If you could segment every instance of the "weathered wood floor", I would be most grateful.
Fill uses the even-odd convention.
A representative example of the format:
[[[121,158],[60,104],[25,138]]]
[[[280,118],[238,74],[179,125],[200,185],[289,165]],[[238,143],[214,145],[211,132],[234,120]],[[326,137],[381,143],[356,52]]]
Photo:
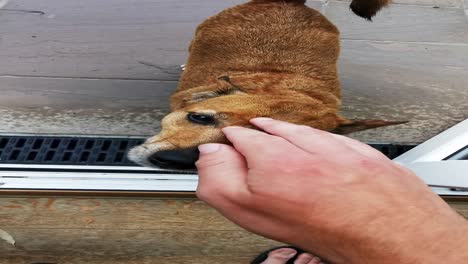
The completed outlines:
[[[106,198],[48,197],[44,198],[30,197],[0,197],[0,228],[11,235],[16,241],[15,248],[0,239],[0,264],[8,264],[55,263],[59,264],[104,263],[114,264],[125,263],[155,263],[228,264],[245,263],[259,252],[280,244],[250,234],[229,222],[203,203],[194,199],[186,198]]]
[[[66,264],[198,264],[245,264],[261,251],[281,244],[252,235],[227,221],[216,212],[201,202],[191,198],[97,198],[75,197],[36,197],[0,196],[0,228],[12,236],[16,242],[16,247],[0,240],[0,264],[31,264],[35,263]],[[451,205],[468,219],[468,204],[464,201],[452,201]]]

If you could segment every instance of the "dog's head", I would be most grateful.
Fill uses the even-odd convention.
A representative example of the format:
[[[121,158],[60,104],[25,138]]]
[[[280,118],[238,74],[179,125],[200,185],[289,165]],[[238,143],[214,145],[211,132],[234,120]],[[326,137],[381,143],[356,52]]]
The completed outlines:
[[[320,129],[330,131],[334,130],[338,133],[344,134],[376,127],[394,124],[396,122],[374,121],[363,121],[355,122],[344,119],[337,115],[337,99],[326,99],[327,95],[323,94],[319,101],[308,96],[287,94],[289,90],[273,93],[267,91],[263,94],[249,94],[249,82],[241,85],[233,85],[228,78],[224,77],[219,81],[209,85],[195,88],[174,94],[171,99],[172,112],[161,120],[161,130],[159,134],[150,138],[143,144],[132,149],[128,155],[131,160],[143,166],[171,169],[193,169],[199,155],[197,147],[202,144],[209,143],[228,143],[221,129],[228,126],[239,126],[253,128],[248,121],[256,117],[268,117],[293,123],[307,125]],[[257,85],[265,85],[264,81],[259,83]],[[283,91],[280,89],[272,87],[276,91]],[[329,105],[323,102],[329,100]],[[329,93],[328,96],[335,97]]]

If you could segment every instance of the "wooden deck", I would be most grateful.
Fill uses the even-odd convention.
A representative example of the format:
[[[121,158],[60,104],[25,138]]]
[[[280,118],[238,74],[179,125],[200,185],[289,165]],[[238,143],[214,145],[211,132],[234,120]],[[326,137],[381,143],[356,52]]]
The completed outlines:
[[[229,222],[203,203],[192,198],[90,198],[68,197],[21,197],[0,197],[0,228],[11,235],[16,240],[16,247],[6,243],[0,239],[0,264],[61,263],[65,264],[86,263],[133,263],[159,263],[223,264],[246,263],[257,253],[279,244],[250,234]]]
[[[88,197],[67,197],[3,196],[0,200],[0,228],[12,236],[16,242],[15,247],[0,239],[0,264],[29,264],[36,263],[71,264],[188,264],[245,264],[261,251],[280,244],[251,234],[228,222],[215,211],[196,199],[167,197],[156,198]],[[450,202],[452,206],[468,218],[468,202],[459,200]]]
[[[149,135],[158,132],[160,118],[167,112],[169,95],[175,87],[180,72],[179,65],[184,63],[187,46],[196,25],[206,17],[243,0],[178,0],[115,0],[111,1],[11,0],[0,11],[0,133],[35,133],[133,135]],[[312,1],[307,2],[333,20],[341,31],[342,49],[339,68],[343,91],[343,114],[350,118],[367,119],[409,120],[407,124],[358,133],[351,136],[364,141],[404,143],[421,142],[468,117],[468,0],[398,0],[369,23],[353,15],[348,9],[348,1]],[[246,264],[255,254],[279,244],[248,233],[228,222],[213,210],[194,198],[167,197],[84,197],[17,195],[0,195],[0,231],[5,231],[17,242],[15,247],[0,238],[0,264],[82,264],[178,264]],[[468,200],[450,201],[459,212],[468,218]]]

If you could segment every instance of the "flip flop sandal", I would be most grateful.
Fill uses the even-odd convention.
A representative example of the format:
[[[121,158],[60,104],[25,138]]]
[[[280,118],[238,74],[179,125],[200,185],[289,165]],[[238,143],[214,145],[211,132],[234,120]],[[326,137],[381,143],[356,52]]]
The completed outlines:
[[[257,256],[251,263],[252,264],[260,264],[266,260],[268,256],[269,253],[275,250],[283,248],[289,248],[293,249],[297,251],[297,254],[292,258],[287,261],[286,264],[294,264],[294,262],[300,254],[305,253],[305,251],[296,247],[292,246],[282,246],[274,248],[273,248],[262,253]]]

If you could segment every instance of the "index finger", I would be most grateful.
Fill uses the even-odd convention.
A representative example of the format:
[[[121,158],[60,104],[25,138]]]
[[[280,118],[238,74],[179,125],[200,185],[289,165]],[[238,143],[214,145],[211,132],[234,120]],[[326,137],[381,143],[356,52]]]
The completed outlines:
[[[235,149],[241,153],[246,159],[249,169],[273,162],[273,164],[283,163],[288,161],[288,157],[300,158],[307,154],[306,153],[281,137],[270,135],[260,131],[241,127],[228,127],[223,128],[223,132],[231,143],[233,143]]]
[[[293,124],[268,118],[256,118],[251,120],[251,123],[269,133],[285,139],[299,148],[311,154],[325,155],[334,157],[335,156],[341,156],[345,153],[349,155],[353,153],[360,154],[346,144],[335,137],[330,133],[306,126]]]

